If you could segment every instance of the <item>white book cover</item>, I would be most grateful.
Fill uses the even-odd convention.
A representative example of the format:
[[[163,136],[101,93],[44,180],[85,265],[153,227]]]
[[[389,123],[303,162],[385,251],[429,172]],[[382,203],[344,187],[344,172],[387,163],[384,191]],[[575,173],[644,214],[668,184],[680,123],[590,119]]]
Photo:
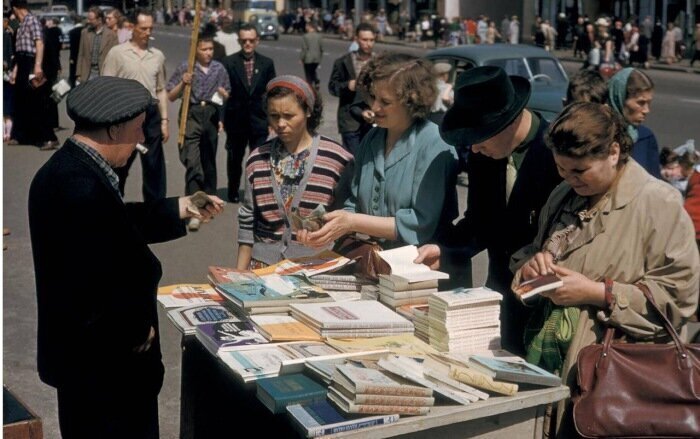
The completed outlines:
[[[177,284],[175,285],[163,286],[158,288],[157,299],[160,304],[166,309],[177,308],[186,306],[216,303],[222,303],[224,299],[214,288],[207,284]]]
[[[395,312],[378,302],[374,301],[361,300],[359,301],[320,303],[311,303],[291,304],[292,315],[310,323],[322,329],[399,328],[413,329],[412,323]]]
[[[501,294],[485,287],[478,288],[460,288],[448,291],[434,293],[431,297],[430,306],[440,307],[440,302],[446,305],[447,309],[465,306],[481,305],[500,302],[503,299]]]
[[[222,361],[245,383],[251,382],[260,378],[277,376],[281,365],[283,361],[293,358],[292,354],[280,348],[279,345],[258,345],[254,347],[250,346],[242,349],[223,351],[218,354]]]
[[[418,256],[418,250],[416,246],[412,245],[402,247],[378,252],[378,255],[391,267],[391,274],[400,276],[408,280],[409,283],[437,279],[449,279],[449,275],[443,272],[431,270],[426,264],[417,264],[413,262]]]

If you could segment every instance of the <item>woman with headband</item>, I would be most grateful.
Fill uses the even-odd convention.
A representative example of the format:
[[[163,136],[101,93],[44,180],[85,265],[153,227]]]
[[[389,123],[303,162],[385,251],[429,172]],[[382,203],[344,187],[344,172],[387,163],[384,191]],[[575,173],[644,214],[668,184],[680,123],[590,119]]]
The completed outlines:
[[[387,53],[369,61],[358,77],[357,83],[362,93],[369,97],[370,108],[365,115],[377,125],[364,138],[356,154],[355,174],[351,186],[351,194],[343,209],[324,215],[325,224],[320,230],[313,232],[301,231],[299,240],[312,247],[326,246],[344,235],[359,233],[371,236],[381,241],[382,248],[391,248],[409,244],[420,245],[432,241],[442,225],[452,221],[457,215],[455,184],[457,160],[455,150],[441,139],[438,126],[426,119],[437,96],[437,92],[429,61],[405,54]]]
[[[335,142],[316,133],[321,120],[322,105],[311,86],[300,78],[289,74],[277,77],[268,83],[265,99],[269,124],[276,137],[251,152],[246,164],[245,196],[239,210],[238,253],[237,268],[243,270],[258,268],[277,263],[280,259],[313,255],[316,251],[300,244],[292,227],[292,217],[308,217],[320,204],[327,211],[342,205],[347,195],[353,160],[352,155]]]

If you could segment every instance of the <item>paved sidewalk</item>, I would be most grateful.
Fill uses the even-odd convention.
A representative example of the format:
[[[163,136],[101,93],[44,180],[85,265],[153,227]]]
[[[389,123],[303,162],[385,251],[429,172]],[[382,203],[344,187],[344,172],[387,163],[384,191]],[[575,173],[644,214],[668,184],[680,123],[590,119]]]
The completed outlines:
[[[657,70],[674,71],[684,73],[691,73],[700,74],[700,62],[696,62],[693,67],[690,67],[690,59],[684,59],[680,62],[672,65],[656,61],[652,58],[650,61],[650,69]],[[410,42],[399,40],[397,36],[386,36],[377,43],[390,45],[405,46],[416,48],[423,48],[432,51],[435,47],[433,41],[423,42]],[[583,63],[583,59],[574,57],[572,49],[565,50],[555,50],[554,53],[556,57],[562,61]],[[322,33],[323,37],[327,39],[333,39],[342,40],[341,36],[337,34]],[[287,34],[292,35],[300,36],[300,34]]]

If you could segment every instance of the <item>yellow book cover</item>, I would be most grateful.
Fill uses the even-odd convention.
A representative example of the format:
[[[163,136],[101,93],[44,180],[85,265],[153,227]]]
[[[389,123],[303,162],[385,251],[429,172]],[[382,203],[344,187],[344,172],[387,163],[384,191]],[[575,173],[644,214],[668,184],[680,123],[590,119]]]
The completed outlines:
[[[319,333],[315,331],[305,324],[290,316],[284,315],[259,315],[249,317],[264,336],[271,342],[294,341],[320,341],[322,338]]]

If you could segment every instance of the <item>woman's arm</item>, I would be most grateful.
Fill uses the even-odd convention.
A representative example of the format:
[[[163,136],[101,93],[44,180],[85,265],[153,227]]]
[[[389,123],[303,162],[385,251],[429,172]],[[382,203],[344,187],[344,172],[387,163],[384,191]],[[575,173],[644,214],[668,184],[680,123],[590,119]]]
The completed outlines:
[[[252,257],[252,245],[248,244],[239,243],[239,247],[238,252],[236,268],[239,270],[248,270],[249,268]]]

